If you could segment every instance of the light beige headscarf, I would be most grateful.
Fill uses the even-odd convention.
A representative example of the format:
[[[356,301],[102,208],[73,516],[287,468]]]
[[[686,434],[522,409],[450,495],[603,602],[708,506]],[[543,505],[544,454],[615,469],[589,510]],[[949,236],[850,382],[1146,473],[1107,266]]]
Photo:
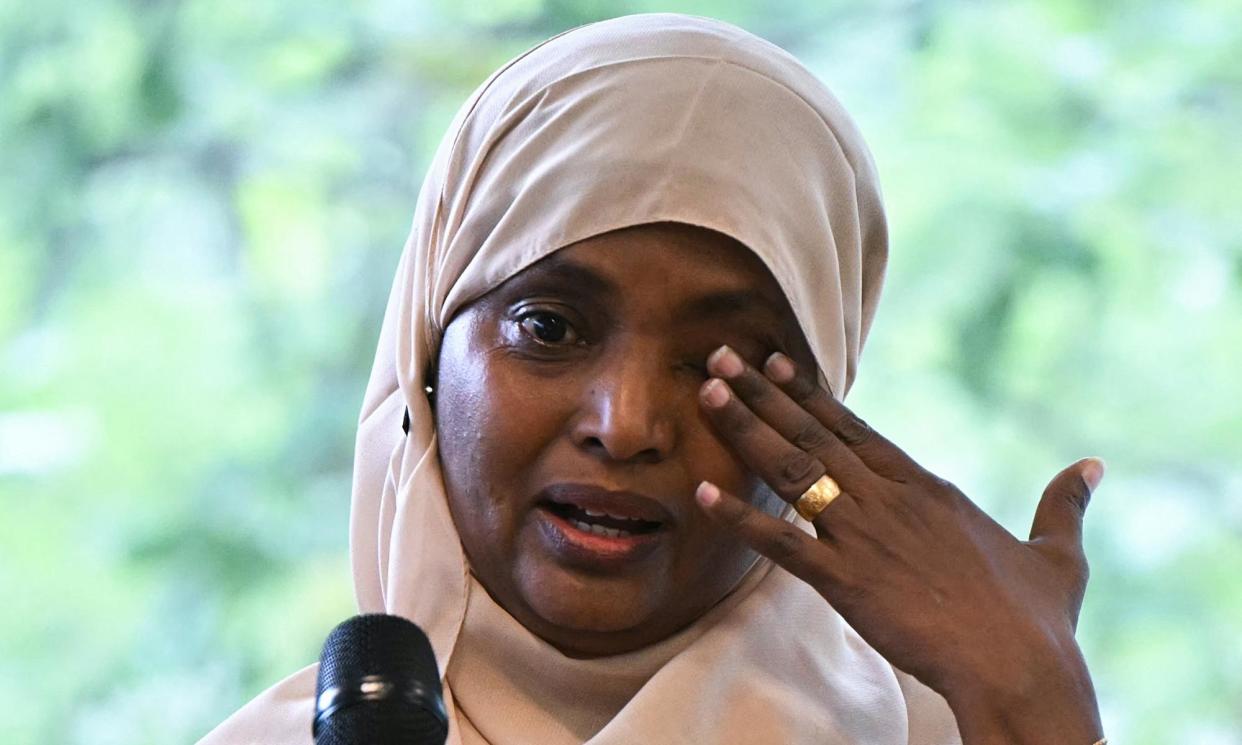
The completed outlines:
[[[786,52],[734,26],[703,18],[656,13],[620,18],[567,31],[516,58],[482,84],[457,114],[426,176],[390,298],[358,432],[351,521],[351,549],[356,595],[361,612],[388,612],[411,618],[428,633],[440,664],[451,715],[450,743],[504,745],[511,743],[622,745],[653,743],[937,745],[959,742],[953,718],[943,699],[881,659],[809,586],[761,560],[725,600],[689,628],[645,650],[596,660],[570,659],[530,633],[490,599],[469,572],[446,502],[431,411],[423,390],[446,326],[459,308],[558,248],[613,229],[660,221],[684,222],[724,232],[757,253],[783,288],[820,366],[821,381],[841,396],[849,389],[878,298],[887,256],[886,228],[874,166],[856,126],[828,90]],[[309,743],[316,669],[313,664],[266,691],[206,737],[203,743]],[[402,435],[402,415],[408,406],[411,431]]]

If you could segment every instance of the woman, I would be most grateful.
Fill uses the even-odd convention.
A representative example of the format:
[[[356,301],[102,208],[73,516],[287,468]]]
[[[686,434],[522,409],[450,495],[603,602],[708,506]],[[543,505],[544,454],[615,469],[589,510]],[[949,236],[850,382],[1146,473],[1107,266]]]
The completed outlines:
[[[1076,743],[1090,745],[1102,738],[1091,682],[1072,634],[1087,577],[1080,539],[1081,511],[1103,472],[1098,460],[1079,461],[1054,478],[1040,503],[1030,542],[1017,542],[948,483],[928,473],[843,406],[876,305],[887,255],[886,229],[873,165],[856,127],[827,90],[786,53],[728,24],[672,14],[621,18],[568,31],[517,58],[482,85],[459,112],[427,176],[390,299],[360,423],[351,522],[355,586],[360,610],[405,615],[427,630],[441,666],[455,743]],[[206,738],[205,742],[308,743],[315,669],[312,665],[266,692]]]

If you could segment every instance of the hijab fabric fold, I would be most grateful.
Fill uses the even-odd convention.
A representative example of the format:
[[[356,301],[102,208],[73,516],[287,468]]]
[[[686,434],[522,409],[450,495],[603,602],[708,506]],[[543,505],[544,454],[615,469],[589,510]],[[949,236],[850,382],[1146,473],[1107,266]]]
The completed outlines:
[[[818,363],[820,382],[841,397],[850,388],[880,292],[887,256],[887,231],[874,164],[857,128],[833,95],[788,53],[728,23],[684,15],[648,14],[620,18],[568,30],[507,63],[476,90],[455,116],[425,178],[391,293],[358,429],[350,524],[350,549],[358,610],[407,616],[427,632],[441,667],[454,745],[691,743],[904,744],[959,743],[952,715],[942,698],[884,661],[809,586],[762,560],[716,608],[670,639],[632,653],[590,660],[569,659],[518,624],[472,577],[448,510],[431,408],[424,392],[447,324],[458,310],[540,259],[580,240],[623,227],[670,220],[729,234],[759,255],[785,292]],[[316,666],[310,665],[264,692],[201,742],[309,744]]]

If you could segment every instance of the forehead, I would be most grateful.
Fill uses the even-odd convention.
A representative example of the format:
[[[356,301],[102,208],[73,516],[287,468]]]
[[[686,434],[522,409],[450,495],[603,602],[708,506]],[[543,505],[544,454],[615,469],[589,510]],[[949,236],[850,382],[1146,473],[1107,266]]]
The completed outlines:
[[[547,285],[601,297],[613,296],[615,300],[689,305],[700,311],[750,310],[772,316],[772,320],[792,320],[792,312],[780,286],[760,258],[737,240],[713,230],[675,223],[658,223],[621,229],[589,238],[557,251],[523,270],[506,284],[527,285]]]

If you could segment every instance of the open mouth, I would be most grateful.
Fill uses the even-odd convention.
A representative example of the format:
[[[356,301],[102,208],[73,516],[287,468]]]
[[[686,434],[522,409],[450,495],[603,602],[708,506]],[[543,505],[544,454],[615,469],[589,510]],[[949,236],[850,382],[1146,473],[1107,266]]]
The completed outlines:
[[[561,518],[580,531],[612,538],[619,538],[649,534],[658,531],[662,526],[661,522],[611,514],[607,512],[580,507],[576,505],[551,501],[544,501],[541,506],[553,514]]]
[[[605,488],[589,484],[557,483],[545,487],[536,499],[535,522],[544,547],[563,564],[592,572],[629,571],[671,546],[675,535],[676,516],[658,500],[639,493]]]

